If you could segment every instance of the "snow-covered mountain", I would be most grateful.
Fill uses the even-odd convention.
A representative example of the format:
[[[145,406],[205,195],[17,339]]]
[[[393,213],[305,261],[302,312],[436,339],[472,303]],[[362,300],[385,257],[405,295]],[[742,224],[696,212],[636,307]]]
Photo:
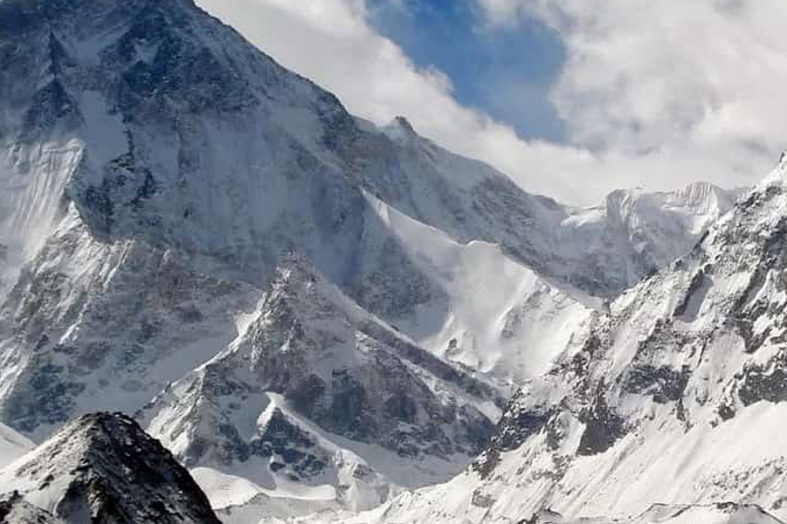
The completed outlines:
[[[88,522],[100,524],[139,524],[152,522],[176,524],[219,524],[204,494],[187,472],[159,442],[146,435],[133,420],[122,415],[101,413],[84,416],[67,425],[38,447],[0,470],[0,521],[9,523],[26,522],[81,524]]]
[[[541,263],[549,264],[548,273],[540,272],[513,256],[504,246],[476,240],[463,244],[441,231],[417,221],[379,200],[373,201],[375,209],[386,229],[380,236],[392,235],[412,262],[407,268],[425,276],[430,288],[437,290],[419,299],[419,303],[403,314],[379,307],[367,298],[364,303],[433,353],[501,380],[517,382],[546,372],[555,356],[566,348],[573,335],[589,322],[593,311],[602,307],[604,294],[594,296],[559,279],[557,269],[564,264],[573,264],[575,273],[625,275],[625,282],[636,283],[647,272],[654,272],[688,251],[713,222],[729,210],[738,191],[724,191],[707,184],[694,184],[674,193],[644,193],[638,190],[620,191],[611,194],[604,205],[592,208],[567,210],[560,223],[552,226],[561,239],[560,244],[542,248]],[[392,297],[411,279],[398,268],[382,263],[385,273],[373,273],[375,286],[385,277],[383,305],[390,306]],[[422,288],[405,286],[409,297],[421,297]],[[629,258],[622,254],[629,249],[638,254]],[[546,263],[547,256],[559,259]],[[616,265],[627,260],[625,267]]]
[[[139,417],[190,467],[209,467],[229,475],[243,469],[246,479],[259,486],[258,493],[286,492],[291,484],[300,482],[299,496],[339,502],[356,509],[374,507],[388,498],[391,486],[420,487],[459,472],[484,449],[503,401],[495,389],[434,357],[368,313],[311,270],[303,260],[290,259],[278,269],[271,288],[241,336],[215,358],[173,385],[146,406]]]
[[[3,0],[0,4],[0,421],[38,442],[78,415],[107,409],[133,413],[208,485],[212,502],[237,516],[237,505],[273,507],[277,497],[303,510],[370,507],[405,489],[447,479],[471,462],[491,435],[505,395],[527,381],[537,381],[604,323],[605,302],[690,250],[707,228],[730,208],[738,193],[699,183],[675,193],[614,192],[602,206],[578,210],[526,192],[486,165],[451,154],[418,134],[403,117],[380,129],[349,114],[334,96],[279,65],[187,0]]]
[[[787,301],[783,279],[785,268],[785,222],[787,214],[787,162],[783,161],[775,172],[736,205],[689,254],[612,302],[609,313],[597,313],[581,341],[559,356],[550,372],[527,383],[509,403],[488,449],[467,472],[448,483],[402,496],[358,522],[515,522],[547,509],[571,519],[602,516],[635,519],[655,503],[692,508],[687,515],[726,501],[760,506],[765,516],[723,520],[734,522],[772,522],[786,517],[784,471],[787,449],[781,436],[785,420],[784,311]],[[705,522],[705,517],[684,517],[676,521]]]

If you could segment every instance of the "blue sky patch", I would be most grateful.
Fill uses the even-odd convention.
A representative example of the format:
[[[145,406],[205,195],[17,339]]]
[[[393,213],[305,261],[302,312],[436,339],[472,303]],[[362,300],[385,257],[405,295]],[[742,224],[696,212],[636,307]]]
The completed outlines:
[[[525,19],[511,27],[488,27],[477,3],[472,0],[367,0],[372,23],[379,32],[398,44],[417,66],[435,68],[449,77],[454,86],[454,98],[463,105],[484,111],[497,120],[511,124],[523,138],[538,138],[564,142],[566,135],[565,126],[556,113],[549,99],[549,91],[557,80],[565,58],[565,51],[558,35],[537,20]]]

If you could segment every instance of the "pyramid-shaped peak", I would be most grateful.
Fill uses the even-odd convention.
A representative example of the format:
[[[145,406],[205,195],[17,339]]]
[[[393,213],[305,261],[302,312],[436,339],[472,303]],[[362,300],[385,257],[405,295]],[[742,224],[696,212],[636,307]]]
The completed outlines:
[[[16,485],[21,496],[31,503],[46,504],[41,509],[68,522],[86,518],[94,523],[219,523],[206,497],[188,473],[158,441],[147,435],[133,419],[120,413],[98,413],[83,416],[68,424],[38,447],[0,472],[0,489]]]
[[[414,129],[412,125],[406,117],[400,115],[395,117],[394,122],[397,125],[403,130],[413,134],[416,134]]]

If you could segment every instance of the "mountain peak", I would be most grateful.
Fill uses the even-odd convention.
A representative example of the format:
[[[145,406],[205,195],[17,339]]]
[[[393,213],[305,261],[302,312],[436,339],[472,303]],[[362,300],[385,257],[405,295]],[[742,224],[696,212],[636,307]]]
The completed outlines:
[[[82,416],[64,427],[40,446],[0,472],[0,491],[17,491],[29,503],[67,522],[128,523],[156,522],[161,523],[218,523],[205,496],[187,472],[158,441],[147,435],[134,420],[120,413],[98,413]]]
[[[382,127],[383,133],[395,141],[407,141],[419,136],[412,125],[407,119],[406,117],[399,115],[394,118],[390,123]]]
[[[410,133],[415,134],[415,130],[409,121],[405,117],[400,115],[395,117],[394,122],[398,126],[405,131]]]
[[[786,150],[781,153],[776,169],[784,175],[787,171],[787,150]]]

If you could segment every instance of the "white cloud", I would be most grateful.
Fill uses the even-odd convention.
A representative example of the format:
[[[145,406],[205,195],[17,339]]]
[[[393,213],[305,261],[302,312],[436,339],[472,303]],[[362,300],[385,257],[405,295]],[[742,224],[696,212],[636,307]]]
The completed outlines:
[[[765,167],[787,143],[787,99],[781,94],[787,82],[787,41],[784,37],[787,3],[782,0],[626,0],[481,0],[492,22],[510,24],[517,14],[540,17],[560,33],[568,51],[568,61],[553,97],[559,113],[568,123],[575,144],[638,156],[645,151],[665,157],[665,171],[671,168],[682,170],[694,158],[719,162],[720,171],[706,176],[725,183],[746,182],[747,174]]]
[[[363,0],[197,0],[205,8],[234,26],[255,44],[289,68],[307,76],[339,96],[351,112],[382,124],[403,113],[420,133],[457,152],[489,162],[529,190],[584,204],[595,202],[611,189],[639,185],[657,189],[677,187],[694,180],[710,180],[727,185],[753,182],[771,166],[787,134],[780,118],[778,91],[785,83],[783,42],[777,37],[778,17],[777,0],[675,1],[632,0],[627,3],[614,0],[483,0],[492,21],[514,22],[516,13],[540,16],[565,38],[570,59],[553,97],[561,114],[568,122],[574,146],[520,140],[511,128],[458,104],[452,97],[450,82],[438,72],[416,68],[396,45],[377,34],[369,24]],[[750,34],[760,23],[760,34]]]

